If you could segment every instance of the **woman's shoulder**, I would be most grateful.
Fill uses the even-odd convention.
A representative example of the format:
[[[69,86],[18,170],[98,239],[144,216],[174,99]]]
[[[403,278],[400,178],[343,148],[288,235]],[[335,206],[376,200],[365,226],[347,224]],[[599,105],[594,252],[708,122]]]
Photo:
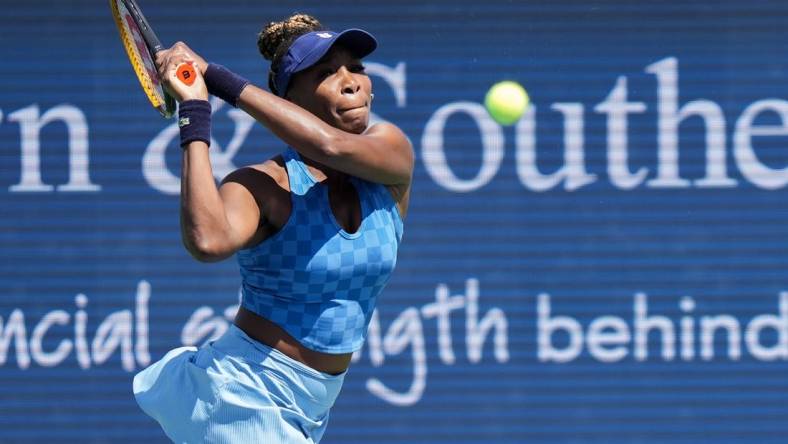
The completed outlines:
[[[226,176],[222,182],[222,187],[233,187],[236,191],[241,189],[238,185],[242,187],[253,197],[260,211],[261,221],[258,231],[250,245],[256,245],[264,239],[280,229],[288,219],[291,211],[290,189],[285,161],[281,155],[277,155],[261,163],[248,165],[237,169]]]

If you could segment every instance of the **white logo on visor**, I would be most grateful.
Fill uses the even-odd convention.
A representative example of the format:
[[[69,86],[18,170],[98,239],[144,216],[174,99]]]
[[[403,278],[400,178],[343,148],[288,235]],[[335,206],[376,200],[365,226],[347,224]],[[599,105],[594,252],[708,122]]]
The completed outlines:
[[[327,39],[332,37],[332,34],[324,32],[320,32],[322,33],[317,33],[316,35],[322,38]]]

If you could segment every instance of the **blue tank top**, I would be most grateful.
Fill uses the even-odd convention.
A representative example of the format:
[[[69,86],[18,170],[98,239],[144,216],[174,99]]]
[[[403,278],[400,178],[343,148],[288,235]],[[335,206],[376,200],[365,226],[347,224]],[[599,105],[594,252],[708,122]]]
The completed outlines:
[[[395,265],[398,246],[402,236],[403,224],[394,200],[385,186],[350,176],[359,197],[362,212],[361,223],[356,232],[348,233],[336,221],[329,202],[327,187],[314,178],[295,150],[289,148],[282,155],[287,169],[292,207],[290,217],[281,230],[253,247],[238,251],[237,256],[242,278],[242,306],[278,325],[308,348],[321,352],[338,354],[353,352],[363,344],[377,297],[388,281]]]

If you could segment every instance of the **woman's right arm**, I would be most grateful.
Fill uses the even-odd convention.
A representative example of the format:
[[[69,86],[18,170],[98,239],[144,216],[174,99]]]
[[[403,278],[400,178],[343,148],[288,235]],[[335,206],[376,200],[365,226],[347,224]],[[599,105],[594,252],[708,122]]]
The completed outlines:
[[[234,182],[226,182],[218,189],[215,182],[210,161],[208,144],[201,140],[195,140],[183,146],[180,217],[182,238],[185,247],[194,258],[202,262],[213,262],[222,260],[230,256],[249,242],[256,233],[260,219],[260,210],[252,194],[243,186]],[[166,50],[159,59],[160,67],[160,76],[168,90],[179,102],[190,100],[207,100],[208,94],[201,72],[197,68],[195,81],[190,87],[179,81],[175,73],[179,64],[194,61],[182,52]]]
[[[249,242],[257,231],[260,218],[260,210],[252,194],[243,186],[236,182],[227,182],[217,189],[210,163],[208,147],[205,143],[197,141],[184,147],[181,181],[181,202],[180,215],[182,239],[185,247],[194,258],[202,262],[215,262],[228,258]]]

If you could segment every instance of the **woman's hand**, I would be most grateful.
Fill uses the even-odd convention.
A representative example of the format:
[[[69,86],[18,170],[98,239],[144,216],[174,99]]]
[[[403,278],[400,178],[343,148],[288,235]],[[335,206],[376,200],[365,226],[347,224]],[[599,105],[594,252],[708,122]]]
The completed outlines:
[[[204,75],[209,63],[184,43],[179,41],[169,48],[159,51],[156,55],[156,64],[161,67],[166,58],[173,54],[179,54],[187,57],[199,66],[200,73]]]
[[[159,51],[156,56],[160,79],[162,79],[163,85],[166,89],[177,101],[182,102],[188,100],[208,100],[208,92],[203,77],[203,73],[206,68],[206,63],[202,58],[193,53],[185,44],[178,42],[172,47],[166,50]],[[177,77],[177,67],[184,63],[191,64],[195,69],[195,82],[188,86]]]

